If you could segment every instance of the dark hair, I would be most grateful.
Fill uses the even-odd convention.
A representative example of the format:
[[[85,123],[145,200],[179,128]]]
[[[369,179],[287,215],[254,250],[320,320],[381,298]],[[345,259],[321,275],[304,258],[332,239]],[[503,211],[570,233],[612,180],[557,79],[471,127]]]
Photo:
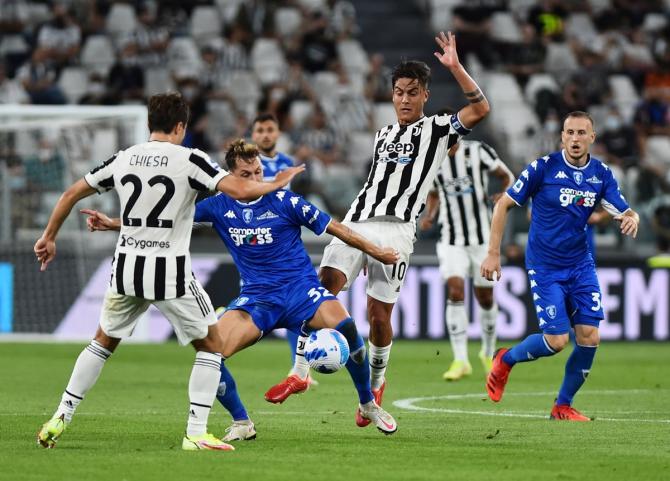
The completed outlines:
[[[271,121],[278,125],[279,125],[279,122],[275,115],[271,113],[267,112],[263,113],[261,113],[257,115],[257,116],[253,121],[251,125],[252,125],[252,129],[254,128],[256,123],[260,123],[268,121]]]
[[[593,119],[589,113],[582,111],[573,111],[569,113],[563,118],[562,125],[561,123],[563,129],[565,122],[568,118],[585,118],[589,120],[592,125],[593,129],[595,127]]]
[[[251,143],[247,143],[244,139],[238,139],[232,142],[225,156],[225,162],[227,170],[231,171],[235,169],[239,160],[242,160],[250,165],[259,155],[259,151],[256,145]]]
[[[405,78],[416,79],[423,88],[427,89],[430,83],[431,77],[431,71],[429,66],[425,62],[412,60],[406,60],[397,65],[396,65],[392,72],[391,83],[392,81],[392,88],[395,87],[396,81],[401,78]]]
[[[148,102],[148,126],[150,132],[162,132],[167,134],[173,131],[179,122],[182,122],[185,127],[188,123],[190,115],[189,105],[185,102],[180,93],[170,92],[169,93],[159,94],[151,96]]]

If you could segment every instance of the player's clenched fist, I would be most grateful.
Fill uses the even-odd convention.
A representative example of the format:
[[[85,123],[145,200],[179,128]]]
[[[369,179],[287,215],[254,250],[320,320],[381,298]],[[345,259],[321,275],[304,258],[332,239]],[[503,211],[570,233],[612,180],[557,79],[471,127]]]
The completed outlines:
[[[500,255],[495,255],[489,254],[482,263],[480,268],[480,272],[483,277],[490,281],[495,281],[501,278],[501,270]]]

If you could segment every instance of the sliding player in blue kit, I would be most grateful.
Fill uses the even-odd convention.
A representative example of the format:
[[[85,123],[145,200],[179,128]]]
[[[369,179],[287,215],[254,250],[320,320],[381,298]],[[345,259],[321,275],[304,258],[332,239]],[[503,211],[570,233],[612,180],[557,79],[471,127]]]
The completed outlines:
[[[500,402],[511,370],[516,363],[532,361],[558,353],[568,345],[571,325],[575,332],[575,346],[566,364],[563,382],[550,415],[551,419],[577,421],[591,420],[572,407],[573,398],[588,376],[600,341],[598,327],[604,316],[599,285],[592,255],[587,245],[586,233],[587,221],[599,203],[619,221],[622,234],[636,237],[640,217],[627,204],[610,169],[602,162],[589,154],[589,148],[595,139],[593,120],[588,113],[578,111],[568,114],[564,121],[561,136],[564,149],[535,160],[523,170],[517,181],[497,203],[493,214],[488,256],[481,265],[481,275],[490,280],[501,276],[500,245],[508,210],[515,205],[522,205],[532,198],[533,205],[526,254],[526,265],[541,334],[532,334],[511,349],[499,349],[494,356],[493,367],[487,379],[486,389],[491,401]]]
[[[346,366],[359,396],[359,412],[385,434],[393,434],[397,429],[397,424],[391,415],[376,404],[371,388],[368,355],[362,338],[357,331],[354,321],[338,299],[322,286],[301,239],[301,227],[305,227],[320,235],[326,232],[361,250],[383,263],[392,264],[398,261],[399,255],[395,249],[380,247],[336,221],[297,194],[286,190],[280,190],[258,198],[239,201],[224,195],[210,197],[196,204],[194,219],[195,223],[211,223],[228,248],[241,275],[241,292],[218,321],[218,327],[223,343],[220,384],[217,397],[233,418],[233,425],[227,429],[226,441],[255,439],[256,431],[239,397],[235,381],[224,362],[227,358],[253,344],[273,330],[283,328],[304,335],[319,328],[333,328],[342,333],[347,340],[351,354]],[[256,146],[237,139],[226,155],[226,166],[232,176],[261,182],[263,171]],[[89,215],[88,224],[90,230],[104,230],[117,227],[120,223],[96,211],[83,210]],[[304,378],[308,373],[299,373]]]

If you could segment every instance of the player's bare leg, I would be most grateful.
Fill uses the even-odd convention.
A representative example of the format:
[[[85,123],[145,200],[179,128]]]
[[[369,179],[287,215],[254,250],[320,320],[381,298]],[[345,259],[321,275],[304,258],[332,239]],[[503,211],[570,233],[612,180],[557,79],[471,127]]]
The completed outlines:
[[[472,373],[472,369],[468,357],[467,346],[468,338],[467,334],[468,320],[466,309],[464,305],[464,278],[457,276],[452,276],[447,279],[448,297],[445,313],[448,332],[454,358],[447,371],[443,373],[443,379],[447,381],[456,381]]]
[[[46,448],[53,448],[71,420],[77,407],[83,399],[85,395],[95,384],[107,360],[120,342],[120,339],[107,336],[99,326],[94,338],[91,342],[80,354],[75,364],[69,381],[56,411],[50,420],[44,424],[38,434],[37,439],[38,444]]]
[[[482,345],[478,356],[487,375],[492,367],[492,360],[495,349],[497,336],[496,329],[496,323],[498,315],[498,306],[494,299],[493,291],[493,287],[482,287],[474,286],[474,294],[480,307],[480,319],[482,339]]]

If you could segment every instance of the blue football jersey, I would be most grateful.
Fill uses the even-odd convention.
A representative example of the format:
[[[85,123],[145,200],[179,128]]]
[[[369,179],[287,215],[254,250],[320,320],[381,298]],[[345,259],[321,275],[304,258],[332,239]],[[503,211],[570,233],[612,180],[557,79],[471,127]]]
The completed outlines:
[[[279,152],[273,157],[268,157],[261,154],[260,158],[263,168],[263,181],[273,181],[278,173],[294,165],[294,162],[292,158],[284,153]]]
[[[527,166],[507,193],[518,205],[524,205],[531,197],[533,203],[528,241],[526,249],[526,264],[528,268],[539,268],[544,267],[561,268],[578,265],[583,262],[594,262],[588,248],[586,236],[587,220],[600,202],[611,213],[622,213],[629,208],[610,169],[597,158],[590,157],[585,166],[579,168],[568,163],[562,150],[540,158]]]
[[[301,226],[306,227],[318,235],[323,234],[331,220],[330,216],[313,205],[299,195],[287,190],[278,190],[250,203],[243,203],[221,194],[206,199],[196,204],[194,222],[211,222],[231,254],[240,273],[242,284],[242,291],[265,291],[269,288],[277,289],[300,278],[311,276],[316,277],[315,270],[301,240]]]

